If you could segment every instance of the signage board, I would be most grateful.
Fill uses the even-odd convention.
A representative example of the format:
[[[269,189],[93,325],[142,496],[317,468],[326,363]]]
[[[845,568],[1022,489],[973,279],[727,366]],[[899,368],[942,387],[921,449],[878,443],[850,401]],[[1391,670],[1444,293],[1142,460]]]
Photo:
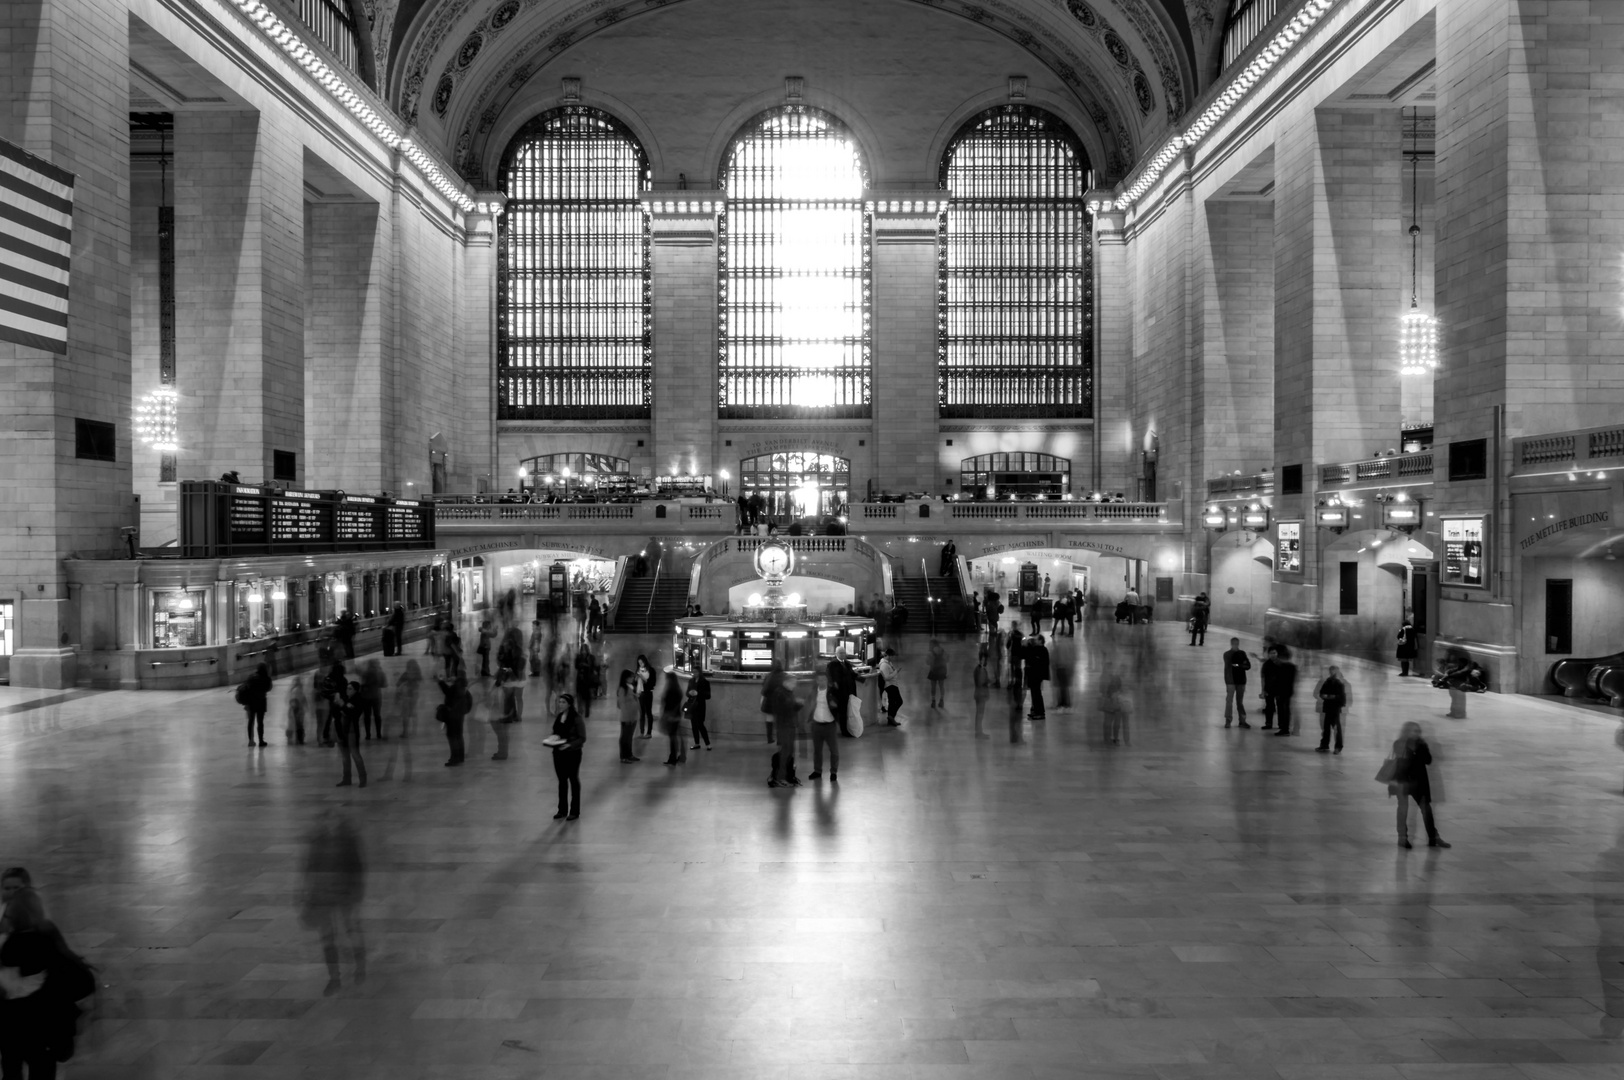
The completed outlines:
[[[434,548],[433,506],[417,501],[353,495],[335,491],[280,490],[273,487],[213,482],[183,482],[181,486],[180,521],[181,554],[186,557],[236,556]]]

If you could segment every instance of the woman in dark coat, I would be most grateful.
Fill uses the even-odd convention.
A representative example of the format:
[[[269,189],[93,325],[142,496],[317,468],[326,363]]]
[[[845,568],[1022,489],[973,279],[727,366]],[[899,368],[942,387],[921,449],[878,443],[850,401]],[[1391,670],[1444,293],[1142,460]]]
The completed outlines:
[[[559,694],[557,700],[557,709],[551,734],[565,740],[560,744],[553,747],[553,758],[559,793],[558,809],[553,818],[573,820],[579,818],[581,788],[579,775],[586,732],[584,722],[577,711],[573,695]]]
[[[272,681],[267,663],[260,663],[253,674],[242,684],[240,700],[246,712],[248,745],[263,747],[268,745],[264,738],[264,716],[268,706],[268,695],[272,687]]]
[[[1401,676],[1409,676],[1411,663],[1416,660],[1418,653],[1417,633],[1411,619],[1405,618],[1397,636],[1397,645],[1396,654],[1401,666]]]
[[[660,715],[660,729],[668,740],[668,758],[663,764],[671,766],[686,762],[686,751],[682,736],[682,715],[684,699],[683,688],[674,670],[667,673],[662,695]]]
[[[1398,797],[1397,822],[1399,847],[1412,848],[1408,835],[1408,800],[1413,798],[1420,809],[1429,847],[1448,848],[1453,846],[1442,840],[1436,827],[1431,805],[1432,794],[1427,767],[1432,761],[1430,749],[1422,736],[1420,724],[1412,721],[1403,725],[1399,739],[1395,741],[1392,752],[1394,765],[1389,790]]]
[[[71,951],[57,927],[46,918],[43,904],[35,890],[26,887],[13,895],[3,911],[7,934],[0,948],[0,967],[6,970],[5,998],[0,1001],[0,1064],[6,1077],[23,1077],[25,1066],[31,1080],[50,1080],[57,1075],[57,1059],[71,1057],[79,1010],[75,1002],[95,992],[94,978],[84,961]]]
[[[708,702],[711,696],[711,689],[708,677],[696,667],[687,689],[685,708],[693,734],[694,742],[690,749],[699,750],[702,744],[707,751],[712,749],[709,733],[706,724]]]

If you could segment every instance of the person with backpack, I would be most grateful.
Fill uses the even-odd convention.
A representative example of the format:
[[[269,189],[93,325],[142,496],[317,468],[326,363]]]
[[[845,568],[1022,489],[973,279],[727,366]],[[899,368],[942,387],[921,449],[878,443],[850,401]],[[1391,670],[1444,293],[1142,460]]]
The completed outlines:
[[[33,1080],[50,1080],[56,1076],[58,1063],[72,1059],[80,1009],[77,1003],[96,993],[95,970],[69,947],[60,930],[46,916],[43,901],[32,887],[16,891],[5,904],[3,918],[4,940],[0,947],[0,1038],[0,1069],[8,1080],[21,1080],[25,1074]]]
[[[268,695],[272,687],[272,681],[267,664],[260,663],[246,681],[239,686],[236,692],[236,701],[244,708],[247,718],[248,747],[264,747],[268,745],[264,737],[264,716],[268,706]]]
[[[444,727],[450,755],[445,765],[450,767],[463,765],[465,758],[465,749],[463,733],[464,723],[474,704],[463,669],[459,666],[453,669],[450,678],[441,678],[437,680],[444,699],[437,711],[437,717]]]

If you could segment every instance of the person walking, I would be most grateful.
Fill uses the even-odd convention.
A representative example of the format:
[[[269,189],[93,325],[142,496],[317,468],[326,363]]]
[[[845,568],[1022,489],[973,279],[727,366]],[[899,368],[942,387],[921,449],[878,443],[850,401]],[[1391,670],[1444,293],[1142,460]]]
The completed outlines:
[[[1105,671],[1100,698],[1103,724],[1103,741],[1109,745],[1121,745],[1129,740],[1128,704],[1122,671],[1119,665],[1113,664]]]
[[[273,685],[268,666],[262,662],[237,690],[237,700],[245,710],[247,721],[247,738],[249,747],[264,747],[268,745],[264,737],[264,716],[268,706],[268,695]]]
[[[309,704],[303,685],[303,677],[296,675],[290,683],[288,697],[288,721],[285,733],[288,743],[302,745],[305,741],[305,723],[309,708]]]
[[[978,656],[977,664],[972,674],[974,711],[974,738],[990,738],[985,732],[983,724],[986,704],[990,696],[991,680],[987,665],[988,657],[984,650]]]
[[[1211,605],[1207,594],[1203,592],[1197,595],[1192,605],[1189,622],[1190,640],[1189,645],[1194,646],[1204,646],[1205,635],[1209,624]]]
[[[2,911],[6,933],[0,940],[0,1067],[6,1080],[22,1080],[25,1071],[30,1080],[52,1080],[57,1074],[57,1062],[72,1057],[76,1026],[81,1011],[75,1003],[96,991],[95,975],[87,963],[69,947],[57,926],[47,918],[42,898],[33,888],[23,888],[10,895]]]
[[[1404,723],[1391,752],[1392,769],[1388,790],[1398,798],[1397,815],[1398,847],[1411,849],[1408,825],[1409,801],[1413,799],[1420,811],[1430,847],[1447,849],[1453,846],[1442,839],[1437,829],[1432,809],[1432,796],[1428,767],[1433,760],[1429,747],[1422,735],[1420,723],[1412,721]]]
[[[816,781],[822,777],[824,750],[828,750],[830,765],[830,782],[838,782],[839,751],[835,707],[838,689],[833,687],[826,671],[817,673],[814,692],[811,699],[808,719],[813,751],[813,769],[808,778]]]
[[[336,786],[349,786],[352,782],[352,765],[358,781],[358,787],[367,787],[366,769],[360,750],[360,728],[366,708],[363,699],[363,688],[360,682],[349,683],[346,697],[335,702],[334,733],[339,750],[342,764],[342,778]]]
[[[1321,740],[1316,752],[1325,753],[1330,749],[1333,729],[1335,737],[1334,753],[1341,754],[1343,747],[1343,728],[1342,715],[1349,702],[1348,688],[1337,666],[1332,665],[1325,680],[1323,680],[1315,694],[1320,703],[1321,715]]]
[[[496,752],[492,756],[492,760],[507,760],[509,752],[510,725],[522,719],[524,673],[522,669],[515,669],[504,666],[498,668],[493,687],[489,690],[486,716],[497,744]]]
[[[1412,620],[1406,616],[1398,632],[1396,654],[1401,666],[1400,677],[1409,676],[1411,664],[1416,661],[1418,654],[1418,634]]]
[[[1009,688],[1012,696],[1018,704],[1024,697],[1023,676],[1024,651],[1025,645],[1022,633],[1018,626],[1012,626],[1008,632],[1007,643],[1008,662],[1007,666]]]
[[[480,659],[480,677],[489,677],[491,673],[490,668],[490,660],[493,642],[496,636],[492,621],[487,618],[481,622],[478,631],[478,642],[475,650]]]
[[[1046,709],[1043,697],[1043,685],[1051,676],[1050,655],[1042,635],[1036,634],[1025,649],[1025,679],[1030,688],[1032,701],[1029,720],[1046,720]]]
[[[944,545],[941,550],[938,576],[945,577],[949,576],[956,571],[956,544],[950,539]]]
[[[463,765],[465,758],[465,749],[463,729],[466,718],[474,705],[463,668],[459,665],[452,670],[450,677],[437,680],[444,699],[437,711],[438,718],[443,725],[450,755],[445,763],[448,768]]]
[[[935,708],[945,707],[945,688],[948,671],[947,659],[944,648],[938,640],[932,639],[929,646],[927,674],[930,692],[930,707]]]
[[[363,665],[360,672],[358,698],[361,732],[368,741],[375,736],[381,740],[386,738],[382,725],[381,708],[384,691],[387,685],[387,680],[380,661],[372,658]]]
[[[880,661],[879,670],[888,726],[901,726],[897,718],[904,700],[897,682],[900,673],[894,649],[887,649],[884,658]]]
[[[989,628],[988,635],[987,665],[992,688],[1002,688],[1002,675],[1006,652],[1004,634],[1001,628],[995,624]]]
[[[620,725],[619,738],[620,760],[622,764],[633,763],[641,760],[633,753],[633,741],[637,731],[640,712],[636,676],[630,669],[623,669],[617,683],[616,702]]]
[[[708,752],[713,749],[706,724],[708,704],[711,696],[711,686],[704,672],[696,666],[685,693],[684,712],[688,719],[693,735],[693,743],[690,749],[697,750],[703,745]]]
[[[545,654],[545,643],[546,639],[541,619],[532,620],[530,633],[527,643],[527,658],[530,678],[539,677],[543,675],[543,658]]]
[[[796,695],[793,676],[784,672],[779,680],[772,684],[763,704],[773,716],[773,730],[777,748],[772,760],[772,772],[769,787],[801,786],[795,771],[795,745],[798,732],[798,716],[804,705]]]
[[[646,656],[638,654],[633,671],[636,682],[636,689],[639,706],[639,738],[648,739],[652,737],[653,729],[653,701],[656,676]]]
[[[558,741],[553,747],[553,762],[558,784],[558,809],[553,819],[576,820],[580,814],[581,793],[580,770],[587,727],[576,709],[573,696],[563,692],[557,696],[556,711],[551,733]]]
[[[682,732],[682,716],[684,701],[684,693],[676,671],[667,672],[662,695],[660,715],[660,730],[668,738],[668,758],[662,763],[668,766],[686,763],[686,752]]]
[[[336,993],[342,986],[340,938],[347,939],[351,949],[354,983],[365,981],[367,961],[363,932],[356,911],[365,895],[366,873],[360,840],[348,819],[341,816],[322,818],[308,837],[303,871],[304,899],[299,922],[318,933],[329,980],[323,992],[325,997]]]
[[[406,611],[402,605],[395,604],[391,613],[389,624],[394,636],[394,655],[399,655],[404,652],[405,638]]]
[[[1261,666],[1264,723],[1261,730],[1275,729],[1276,736],[1290,736],[1293,725],[1291,703],[1296,681],[1296,668],[1289,658],[1289,652],[1284,645],[1271,644],[1266,651],[1266,657]]]
[[[1223,654],[1223,664],[1225,691],[1224,717],[1226,729],[1230,727],[1237,712],[1239,719],[1239,726],[1244,729],[1251,728],[1247,722],[1244,698],[1247,681],[1246,673],[1251,667],[1250,659],[1242,649],[1238,638],[1230,638],[1230,649]]]
[[[399,737],[404,739],[414,733],[416,714],[422,686],[423,676],[419,665],[415,658],[407,661],[395,684],[395,691],[392,708],[400,720]]]
[[[333,661],[318,687],[323,707],[323,712],[320,745],[327,747],[334,746],[333,729],[349,696],[349,682],[341,662]]]
[[[346,610],[337,618],[334,630],[334,637],[338,644],[343,650],[345,659],[354,660],[354,640],[357,630],[357,618],[353,610]]]
[[[574,659],[575,683],[575,694],[579,710],[585,720],[591,716],[591,701],[596,695],[598,676],[597,660],[588,643],[583,641],[578,649]]]

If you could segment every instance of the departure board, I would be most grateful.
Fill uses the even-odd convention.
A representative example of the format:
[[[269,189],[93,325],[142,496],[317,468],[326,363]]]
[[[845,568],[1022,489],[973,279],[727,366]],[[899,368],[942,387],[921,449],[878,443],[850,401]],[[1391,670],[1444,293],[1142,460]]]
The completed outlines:
[[[189,481],[181,484],[180,517],[182,554],[188,557],[432,548],[434,544],[433,506],[413,500],[396,500],[383,496],[360,496],[338,491],[283,490],[268,486]]]

